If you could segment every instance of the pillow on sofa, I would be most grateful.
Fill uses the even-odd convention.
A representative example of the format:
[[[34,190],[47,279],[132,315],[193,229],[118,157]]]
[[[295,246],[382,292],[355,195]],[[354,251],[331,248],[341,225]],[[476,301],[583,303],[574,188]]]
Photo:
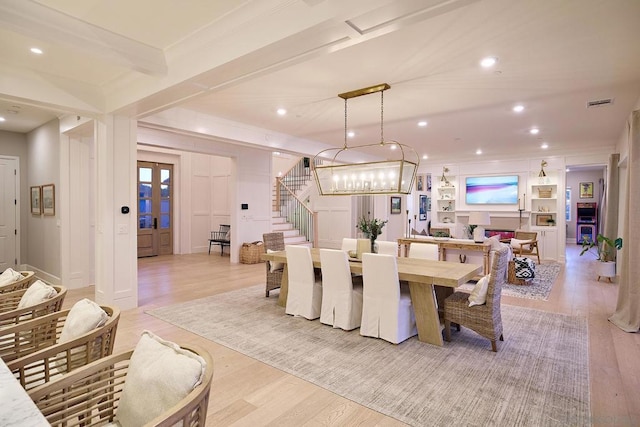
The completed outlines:
[[[20,280],[25,277],[21,274],[22,273],[16,271],[9,267],[1,274],[0,275],[0,285],[4,285],[16,282]]]
[[[469,303],[469,307],[478,305],[482,305],[486,303],[486,295],[488,290],[488,286],[489,274],[481,278],[476,284],[472,292],[468,298]]]
[[[273,273],[277,271],[282,271],[284,267],[284,263],[269,261],[269,269],[270,273]],[[267,253],[271,253],[278,252],[273,250],[267,249]]]
[[[116,413],[116,419],[122,427],[134,427],[141,426],[170,409],[187,395],[202,382],[206,366],[205,360],[197,354],[181,348],[175,343],[161,339],[149,331],[144,331],[131,357],[123,390]]]
[[[28,288],[22,296],[17,308],[19,309],[24,308],[38,304],[52,298],[57,295],[57,291],[51,286],[45,283],[38,279]]]

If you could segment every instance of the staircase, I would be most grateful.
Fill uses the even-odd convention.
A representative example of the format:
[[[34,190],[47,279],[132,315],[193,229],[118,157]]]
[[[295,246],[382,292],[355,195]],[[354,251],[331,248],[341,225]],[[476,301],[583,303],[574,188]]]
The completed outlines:
[[[273,188],[271,229],[275,232],[283,232],[285,245],[305,245],[313,248],[313,231],[315,214],[309,210],[305,204],[296,195],[311,183],[311,176],[308,158],[303,158],[281,178],[277,178]]]

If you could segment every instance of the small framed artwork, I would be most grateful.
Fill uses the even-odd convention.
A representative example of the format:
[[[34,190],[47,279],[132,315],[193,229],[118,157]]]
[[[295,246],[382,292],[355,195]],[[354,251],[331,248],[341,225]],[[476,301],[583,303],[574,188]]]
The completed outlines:
[[[549,215],[545,214],[543,215],[537,215],[536,220],[536,225],[539,226],[546,226],[550,225],[550,223],[554,221],[552,215]]]
[[[55,215],[55,188],[54,184],[48,184],[42,186],[42,213],[45,215]]]
[[[422,221],[426,221],[427,217],[428,205],[428,197],[425,195],[420,195],[419,206],[419,220]]]
[[[580,187],[579,197],[582,199],[583,198],[593,198],[593,182],[581,182],[579,187]]]
[[[431,174],[427,174],[426,178],[427,186],[426,191],[431,191],[432,187]]]
[[[391,196],[391,214],[400,214],[401,212],[401,197],[393,196]]]
[[[418,175],[417,178],[417,191],[423,191],[424,186],[423,175]]]
[[[30,186],[31,213],[33,214],[40,215],[42,211],[41,202],[41,186]]]

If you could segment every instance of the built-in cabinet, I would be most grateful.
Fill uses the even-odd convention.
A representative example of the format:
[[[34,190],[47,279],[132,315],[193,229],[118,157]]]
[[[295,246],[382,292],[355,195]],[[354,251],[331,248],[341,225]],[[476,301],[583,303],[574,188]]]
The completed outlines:
[[[558,196],[559,192],[558,175],[557,171],[547,171],[545,176],[539,176],[539,173],[531,174],[529,178],[529,186],[530,196],[528,201],[530,206],[529,225],[530,230],[538,232],[538,243],[541,259],[546,260],[558,260],[558,238],[559,238],[557,225],[559,220],[558,215],[563,211],[559,206],[559,200]],[[564,203],[564,199],[560,200]]]
[[[456,221],[456,192],[455,177],[451,176],[447,176],[445,181],[439,180],[437,183],[435,195],[436,199],[435,207],[436,209],[436,219],[435,223],[450,224],[454,224]]]

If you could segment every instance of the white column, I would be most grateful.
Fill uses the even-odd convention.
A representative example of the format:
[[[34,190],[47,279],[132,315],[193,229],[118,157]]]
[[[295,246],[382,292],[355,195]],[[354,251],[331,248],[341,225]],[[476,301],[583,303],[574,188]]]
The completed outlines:
[[[101,304],[115,305],[122,309],[137,308],[137,261],[136,190],[137,183],[136,170],[136,122],[126,117],[116,116],[105,116],[102,120],[96,121],[96,182],[95,186],[96,202],[96,301]],[[121,207],[129,207],[129,213],[121,214]]]

